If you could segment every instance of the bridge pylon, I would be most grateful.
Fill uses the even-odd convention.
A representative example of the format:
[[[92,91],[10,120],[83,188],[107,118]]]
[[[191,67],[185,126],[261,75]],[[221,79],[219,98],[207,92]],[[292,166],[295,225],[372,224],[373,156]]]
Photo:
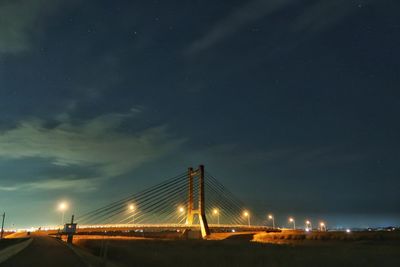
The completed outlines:
[[[206,217],[205,210],[205,193],[204,178],[205,180],[204,173],[204,166],[201,164],[197,170],[194,170],[191,166],[188,170],[188,176],[189,188],[188,201],[187,216],[186,224],[190,226],[193,225],[194,217],[196,215],[198,216],[199,220],[202,237],[204,238],[211,234],[210,232]],[[195,209],[194,196],[194,192],[193,188],[194,184],[194,178],[198,176],[199,187],[198,194],[198,205]]]

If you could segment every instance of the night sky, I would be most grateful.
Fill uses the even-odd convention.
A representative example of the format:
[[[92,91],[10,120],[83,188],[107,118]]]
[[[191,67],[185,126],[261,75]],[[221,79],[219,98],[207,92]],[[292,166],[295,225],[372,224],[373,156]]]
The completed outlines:
[[[329,226],[358,227],[400,225],[400,3],[396,0],[228,0],[224,1],[196,0],[188,1],[0,0],[0,211],[7,211],[7,228],[58,223],[57,203],[64,198],[72,204],[67,214],[83,212],[119,199],[201,164],[248,205],[249,210],[262,216],[273,211],[278,225],[286,226],[288,216],[327,220]]]

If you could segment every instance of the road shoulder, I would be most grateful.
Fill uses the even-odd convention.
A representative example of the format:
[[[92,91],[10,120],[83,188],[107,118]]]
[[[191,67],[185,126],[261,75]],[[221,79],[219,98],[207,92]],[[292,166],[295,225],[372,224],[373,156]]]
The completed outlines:
[[[0,251],[0,264],[4,262],[10,258],[14,256],[26,248],[31,244],[33,240],[32,238],[28,238],[28,239],[17,244],[7,247]]]

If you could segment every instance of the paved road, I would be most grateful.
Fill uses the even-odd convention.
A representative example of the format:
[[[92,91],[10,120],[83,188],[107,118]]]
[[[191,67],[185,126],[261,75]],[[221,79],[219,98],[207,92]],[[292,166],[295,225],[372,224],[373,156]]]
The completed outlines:
[[[31,244],[25,249],[13,257],[9,259],[2,264],[0,264],[0,267],[61,267],[84,267],[86,266],[78,256],[74,252],[64,245],[59,242],[59,241],[47,236],[32,236],[33,240]]]

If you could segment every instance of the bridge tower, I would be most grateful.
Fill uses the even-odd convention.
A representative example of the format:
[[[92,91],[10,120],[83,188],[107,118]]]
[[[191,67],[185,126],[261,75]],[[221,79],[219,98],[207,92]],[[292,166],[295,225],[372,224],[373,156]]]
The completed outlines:
[[[194,170],[191,166],[188,170],[189,193],[188,197],[189,197],[187,213],[187,219],[186,224],[190,226],[193,225],[194,216],[197,215],[199,219],[201,232],[203,238],[211,234],[210,232],[206,217],[205,210],[205,202],[204,179],[204,166],[200,165],[198,169]],[[194,179],[197,175],[199,183],[199,188],[198,205],[195,209],[194,197],[193,193]]]

